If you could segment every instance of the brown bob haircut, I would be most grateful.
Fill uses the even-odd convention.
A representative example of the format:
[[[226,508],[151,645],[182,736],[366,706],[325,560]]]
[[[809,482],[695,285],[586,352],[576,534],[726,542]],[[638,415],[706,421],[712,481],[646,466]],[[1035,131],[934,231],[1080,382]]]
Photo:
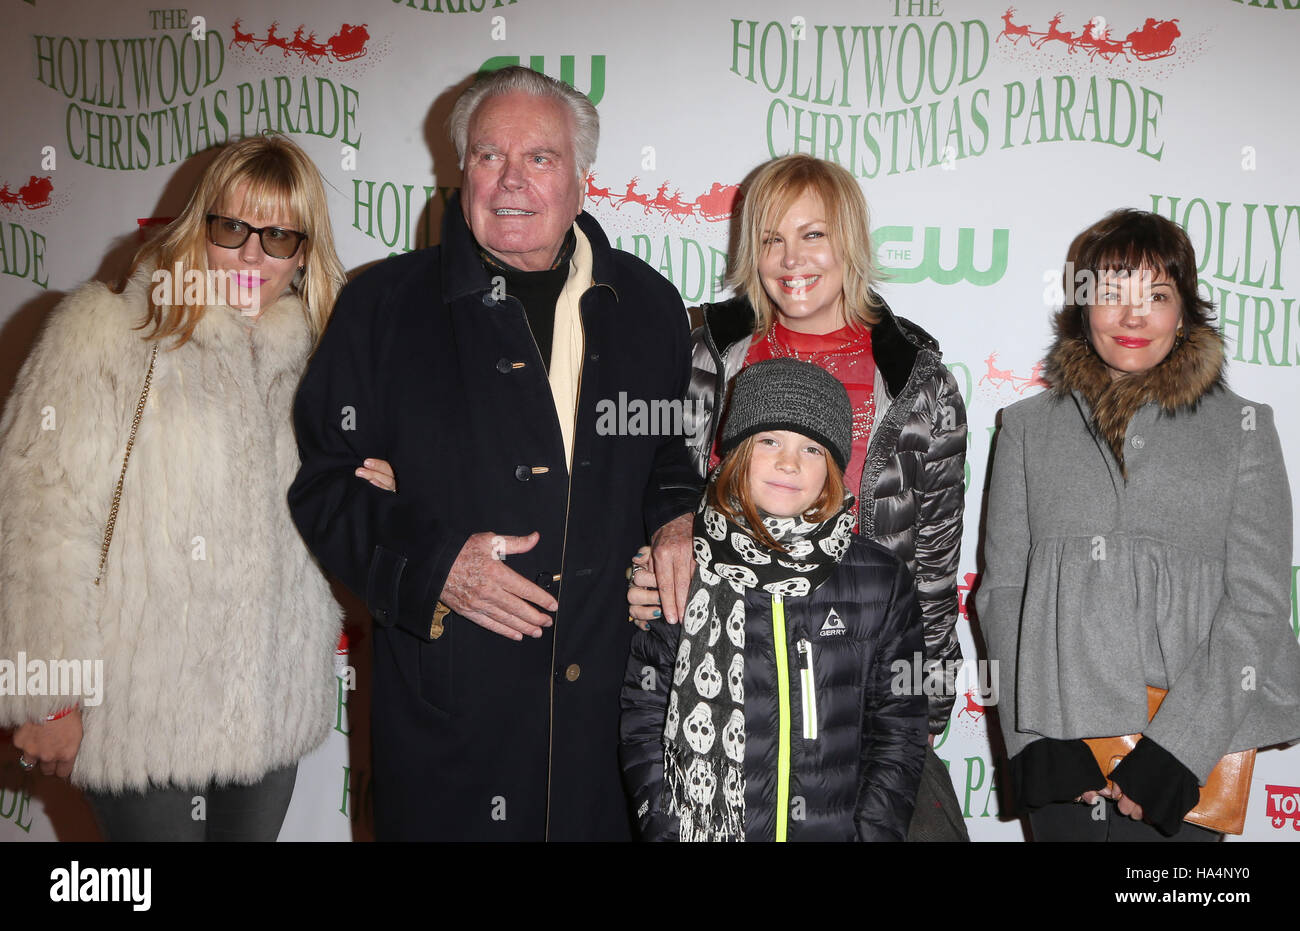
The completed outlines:
[[[787,549],[775,540],[764,524],[749,491],[748,475],[754,446],[760,434],[754,434],[741,441],[725,458],[719,466],[716,480],[709,484],[707,492],[709,504],[732,520],[746,524],[757,543],[771,550],[787,553]],[[827,474],[821,493],[803,517],[808,522],[819,523],[836,514],[844,504],[845,490],[843,472],[828,451],[825,451]]]
[[[1211,323],[1214,305],[1202,297],[1198,288],[1198,271],[1194,247],[1183,229],[1172,221],[1155,213],[1132,208],[1123,208],[1110,213],[1078,235],[1070,247],[1064,281],[1065,307],[1075,312],[1086,334],[1087,306],[1078,304],[1078,276],[1089,273],[1096,279],[1107,272],[1137,272],[1145,268],[1162,276],[1172,284],[1179,297],[1187,326],[1205,326]],[[1072,266],[1076,280],[1069,280]]]
[[[756,314],[756,336],[767,332],[778,310],[763,287],[759,266],[767,231],[775,228],[798,198],[808,191],[817,196],[823,205],[831,247],[842,266],[846,322],[853,326],[870,326],[880,321],[879,300],[872,289],[879,278],[870,231],[869,209],[859,184],[849,172],[836,163],[797,153],[770,161],[759,168],[744,190],[736,253],[728,283],[748,299]]]
[[[232,213],[247,218],[267,216],[283,211],[293,228],[308,235],[293,258],[301,260],[302,274],[296,277],[293,289],[302,302],[313,341],[320,339],[346,275],[335,249],[324,186],[319,171],[305,152],[285,135],[269,134],[246,137],[223,146],[205,171],[182,213],[136,253],[131,270],[133,276],[139,269],[173,271],[179,262],[183,275],[194,269],[206,274],[207,214]],[[142,327],[153,326],[146,339],[159,340],[175,335],[177,347],[189,340],[207,308],[202,304],[153,304],[152,292],[149,313]],[[242,185],[246,185],[241,205],[227,200]]]

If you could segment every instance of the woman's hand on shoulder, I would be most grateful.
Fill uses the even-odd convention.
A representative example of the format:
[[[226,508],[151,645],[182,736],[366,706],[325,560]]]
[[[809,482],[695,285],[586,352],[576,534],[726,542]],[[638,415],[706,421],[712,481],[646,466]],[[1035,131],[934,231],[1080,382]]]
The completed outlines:
[[[363,461],[363,466],[357,469],[354,474],[358,477],[368,481],[377,488],[396,493],[397,488],[394,470],[386,460],[368,458]]]
[[[71,773],[83,736],[82,720],[79,706],[74,706],[70,712],[54,721],[28,722],[14,731],[13,742],[28,762],[39,764],[42,774],[53,775],[65,778]]]

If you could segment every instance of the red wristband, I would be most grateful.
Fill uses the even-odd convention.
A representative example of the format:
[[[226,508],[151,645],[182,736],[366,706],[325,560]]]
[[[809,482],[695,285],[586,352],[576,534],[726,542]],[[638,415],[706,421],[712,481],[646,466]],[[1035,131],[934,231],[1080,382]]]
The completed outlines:
[[[67,716],[78,706],[74,705],[66,708],[61,711],[46,716],[45,721],[47,723],[55,721]]]

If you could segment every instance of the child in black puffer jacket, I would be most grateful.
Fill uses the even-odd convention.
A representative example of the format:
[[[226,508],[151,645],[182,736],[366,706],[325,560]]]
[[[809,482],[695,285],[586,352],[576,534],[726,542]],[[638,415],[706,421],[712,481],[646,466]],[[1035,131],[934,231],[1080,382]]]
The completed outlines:
[[[853,521],[842,475],[851,445],[851,405],[843,385],[817,365],[775,358],[749,366],[737,376],[720,448],[723,456],[695,519],[696,571],[681,626],[655,620],[635,636],[622,695],[621,762],[637,822],[645,839],[718,840],[903,840],[911,817],[926,747],[926,698],[911,688],[924,645],[913,580],[905,566],[885,550],[851,533]]]

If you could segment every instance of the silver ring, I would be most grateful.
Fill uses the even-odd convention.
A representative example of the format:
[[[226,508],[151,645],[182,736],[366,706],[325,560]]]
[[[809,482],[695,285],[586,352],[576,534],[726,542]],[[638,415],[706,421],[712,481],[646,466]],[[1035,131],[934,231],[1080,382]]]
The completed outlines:
[[[35,769],[38,763],[26,760],[25,755],[20,753],[18,764],[23,771],[31,771]]]

